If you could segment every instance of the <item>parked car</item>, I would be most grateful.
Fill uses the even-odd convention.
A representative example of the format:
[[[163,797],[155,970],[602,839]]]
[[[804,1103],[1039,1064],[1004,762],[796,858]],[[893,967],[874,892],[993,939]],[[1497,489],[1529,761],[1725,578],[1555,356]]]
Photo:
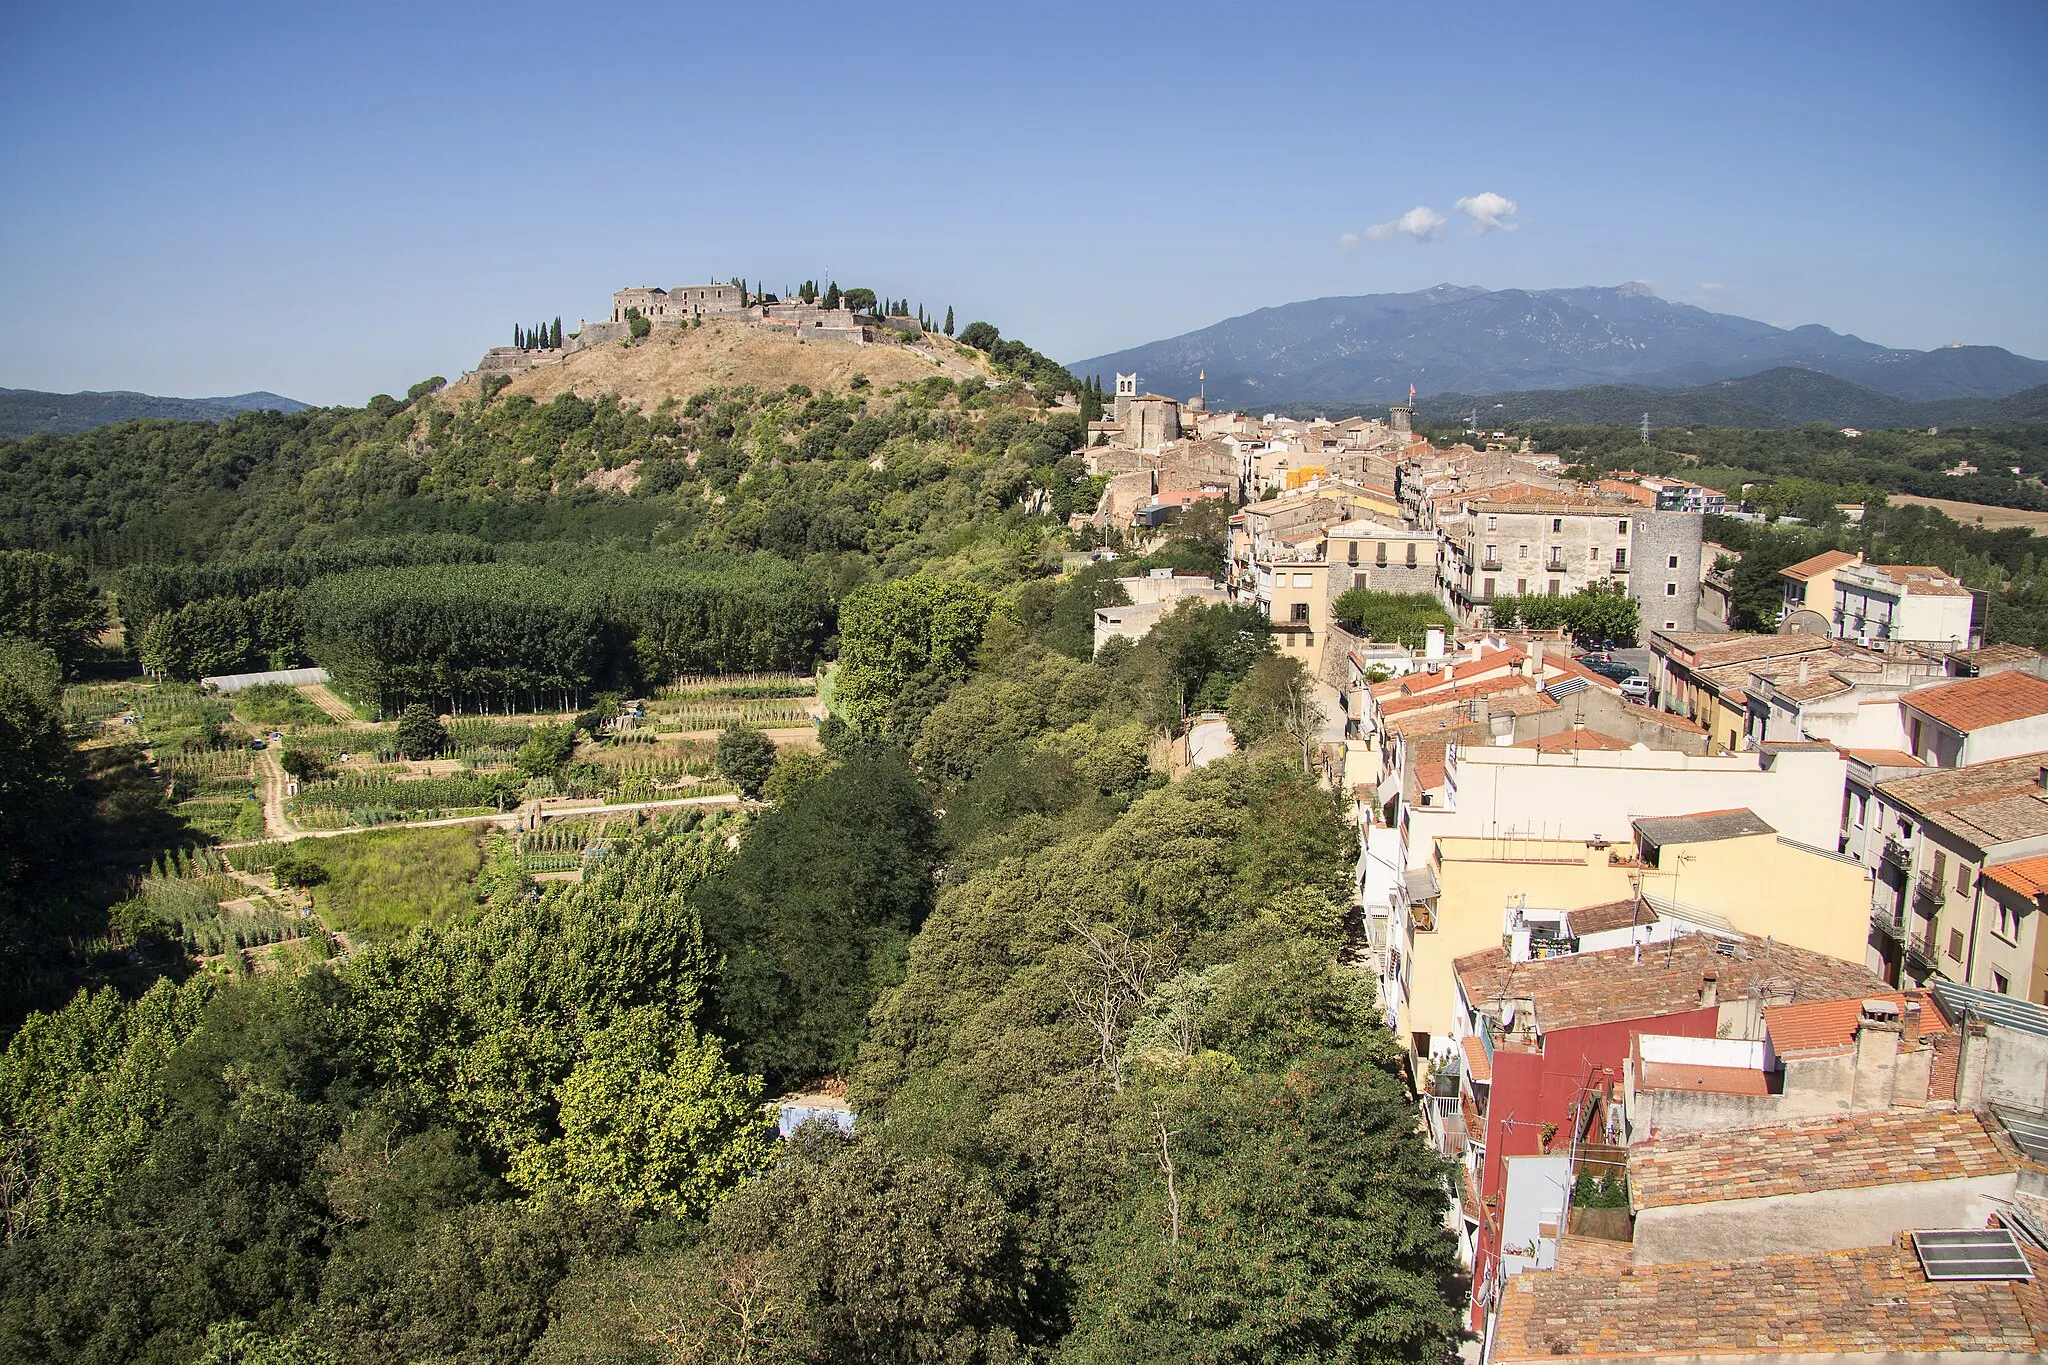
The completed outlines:
[[[1624,698],[1644,705],[1648,704],[1651,692],[1651,684],[1647,677],[1638,672],[1620,681],[1620,690]]]
[[[1602,660],[1589,658],[1581,661],[1587,669],[1619,683],[1633,677],[1641,676],[1636,669],[1627,664],[1609,659]]]

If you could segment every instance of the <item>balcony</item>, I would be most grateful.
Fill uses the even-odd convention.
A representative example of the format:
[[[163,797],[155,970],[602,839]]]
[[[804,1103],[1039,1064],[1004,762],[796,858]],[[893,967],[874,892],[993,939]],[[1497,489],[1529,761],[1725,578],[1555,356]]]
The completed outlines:
[[[1924,906],[1931,910],[1939,910],[1945,899],[1943,882],[1931,873],[1924,872],[1914,879],[1913,896],[1916,906]]]
[[[1871,915],[1872,928],[1880,935],[1895,943],[1903,943],[1905,939],[1904,918],[1902,908],[1894,906],[1873,908]]]
[[[1423,1097],[1424,1110],[1432,1146],[1443,1156],[1456,1157],[1463,1153],[1468,1144],[1468,1133],[1459,1098],[1455,1095],[1443,1096],[1431,1094]]]
[[[1881,860],[1901,871],[1907,870],[1911,863],[1911,852],[1908,846],[1893,836],[1886,836],[1880,855]]]
[[[1489,556],[1482,560],[1480,566],[1481,570],[1491,572],[1500,572],[1504,567],[1502,561],[1496,556]]]
[[[1925,973],[1931,973],[1936,967],[1936,951],[1933,944],[1931,932],[1916,932],[1906,939],[1905,956],[1907,964]]]

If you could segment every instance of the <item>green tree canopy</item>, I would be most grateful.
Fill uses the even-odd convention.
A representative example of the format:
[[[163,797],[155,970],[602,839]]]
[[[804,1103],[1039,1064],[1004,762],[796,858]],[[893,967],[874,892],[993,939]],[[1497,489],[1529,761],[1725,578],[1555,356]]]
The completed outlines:
[[[748,798],[758,798],[776,762],[776,749],[769,737],[758,727],[735,723],[720,732],[716,750],[717,771]]]

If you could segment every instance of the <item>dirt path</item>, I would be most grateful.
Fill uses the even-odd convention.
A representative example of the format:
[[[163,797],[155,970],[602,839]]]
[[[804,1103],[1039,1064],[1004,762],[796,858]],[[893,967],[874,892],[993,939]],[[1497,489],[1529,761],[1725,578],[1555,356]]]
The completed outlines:
[[[433,828],[477,824],[497,823],[507,830],[515,829],[530,811],[523,808],[507,812],[324,830],[296,830],[281,836],[286,842],[309,838],[329,838],[380,830]],[[675,798],[558,809],[547,813],[559,816],[607,815],[632,811],[711,805],[740,805],[740,797],[728,793],[694,797]],[[257,841],[235,841],[215,846],[227,851],[250,846]]]
[[[369,728],[369,724],[361,719],[348,704],[331,691],[325,683],[301,684],[298,690],[335,721],[357,728]]]
[[[296,832],[287,815],[285,807],[286,777],[280,765],[275,751],[266,749],[257,756],[261,775],[261,797],[267,838],[289,840]]]

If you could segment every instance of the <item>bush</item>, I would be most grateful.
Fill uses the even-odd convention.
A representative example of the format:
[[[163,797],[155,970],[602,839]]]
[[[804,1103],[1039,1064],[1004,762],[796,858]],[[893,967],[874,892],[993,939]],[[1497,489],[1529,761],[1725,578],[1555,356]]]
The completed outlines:
[[[559,771],[567,762],[574,750],[575,730],[570,725],[539,725],[528,735],[515,760],[515,765],[520,773],[530,777],[551,775]]]
[[[446,730],[436,715],[426,705],[414,704],[404,708],[399,718],[396,735],[396,745],[401,757],[417,760],[430,758],[444,751],[447,746]]]
[[[330,880],[330,872],[323,862],[293,849],[287,851],[273,866],[272,870],[278,885],[305,889],[324,884]]]
[[[716,760],[718,772],[749,798],[757,798],[775,765],[776,753],[773,743],[761,729],[743,724],[732,724],[721,733],[717,746]]]

